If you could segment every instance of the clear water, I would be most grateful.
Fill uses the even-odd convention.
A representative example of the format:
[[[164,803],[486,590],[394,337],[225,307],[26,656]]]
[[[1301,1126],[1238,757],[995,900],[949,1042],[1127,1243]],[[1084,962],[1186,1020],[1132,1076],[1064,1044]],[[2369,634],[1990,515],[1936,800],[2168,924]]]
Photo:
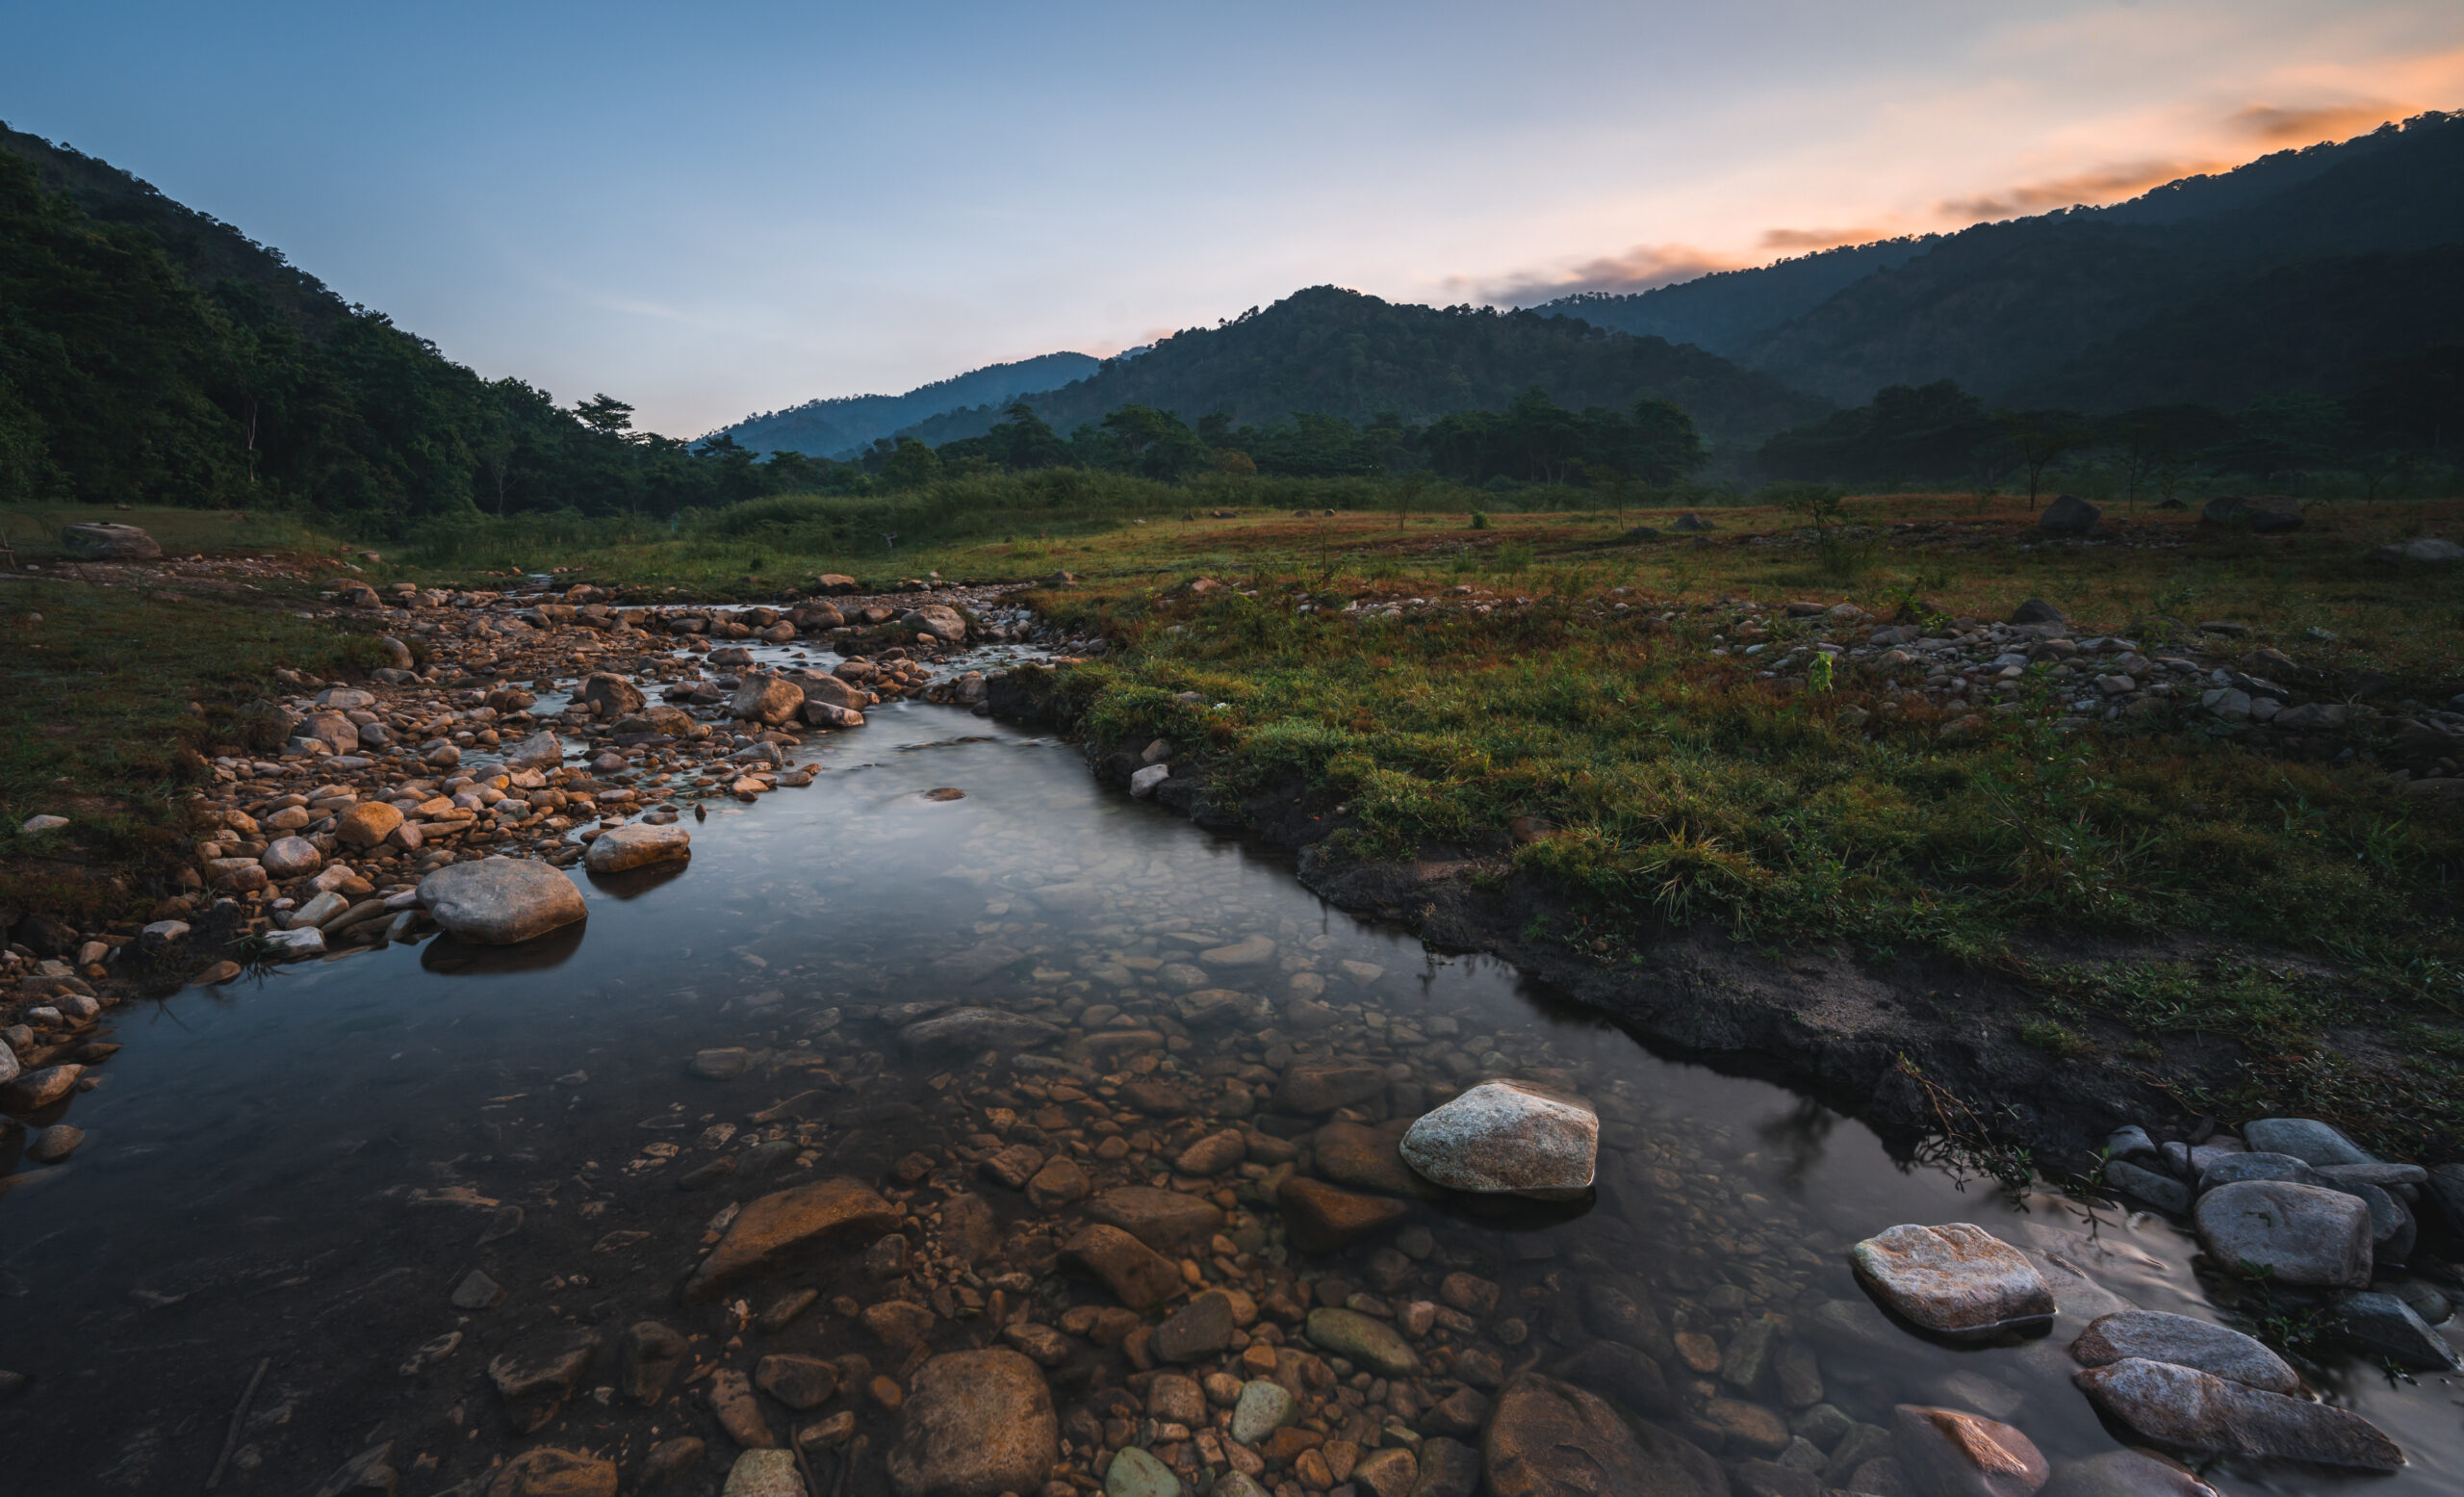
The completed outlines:
[[[553,1424],[515,1435],[484,1373],[490,1357],[557,1327],[659,1319],[699,1340],[696,1359],[743,1370],[767,1352],[862,1353],[886,1373],[900,1362],[826,1301],[882,1297],[852,1246],[745,1293],[757,1313],[783,1284],[811,1283],[826,1302],[776,1334],[743,1327],[727,1302],[681,1310],[671,1294],[725,1207],[798,1180],[842,1174],[899,1189],[896,1162],[982,1132],[993,1086],[1028,1120],[1050,1102],[1015,1091],[1019,1073],[911,1057],[869,1008],[939,999],[1068,1017],[1072,999],[1149,1015],[1195,952],[1259,934],[1276,942],[1268,964],[1209,971],[1207,984],[1287,997],[1296,973],[1321,979],[1331,1028],[1197,1035],[1159,1068],[1202,1096],[1293,1042],[1442,1076],[1546,1072],[1598,1101],[1606,1123],[1599,1200],[1586,1213],[1502,1223],[1416,1207],[1434,1252],[1394,1300],[1427,1296],[1450,1266],[1496,1279],[1528,1338],[1503,1348],[1508,1365],[1550,1362],[1581,1338],[1587,1277],[1636,1274],[1670,1326],[1726,1345],[1745,1319],[1859,1298],[1841,1255],[1849,1242],[1899,1222],[1973,1221],[2024,1247],[2058,1249],[2138,1304],[2213,1317],[2178,1228],[2040,1196],[2019,1203],[1896,1157],[1870,1130],[1784,1088],[1660,1055],[1484,959],[1448,959],[1321,904],[1278,860],[1094,786],[1074,749],[942,708],[901,703],[807,747],[820,779],[698,822],[690,865],[586,886],[587,924],[515,953],[398,946],[118,1012],[118,1054],[72,1113],[90,1137],[77,1156],[0,1197],[0,1365],[35,1379],[0,1414],[0,1493],[200,1491],[253,1372],[268,1365],[219,1491],[307,1493],[351,1455],[389,1438],[409,1497],[446,1491],[536,1443],[591,1449],[632,1468],[653,1442],[687,1432],[710,1442],[696,1490],[715,1490],[733,1449],[697,1395],[644,1410],[615,1395],[614,1356],[597,1362]],[[1883,1425],[1896,1402],[1947,1403],[2015,1423],[2058,1464],[2118,1444],[2067,1381],[2066,1330],[2048,1342],[1959,1352],[1910,1337],[1867,1352],[1815,1344],[1827,1404]],[[2453,1382],[2401,1383],[2350,1363],[2328,1388],[2400,1441],[2414,1464],[2392,1480],[2225,1466],[2209,1477],[2229,1491],[2451,1492],[2464,1486]],[[867,1440],[842,1489],[876,1492],[897,1417],[857,1392],[805,1415],[767,1410],[780,1432],[852,1408]],[[810,1163],[680,1190],[678,1179],[773,1132],[809,1147]],[[1038,1216],[1026,1200],[944,1158],[910,1207],[970,1187],[1012,1222]],[[1076,1279],[1032,1288],[1039,1322],[1109,1296]],[[756,1051],[749,1073],[722,1082],[691,1073],[690,1057],[718,1045]],[[1142,1147],[1121,1161],[1082,1160],[1100,1186],[1166,1172]],[[1681,1398],[1707,1389],[1794,1414],[1767,1385],[1746,1393],[1672,1365]],[[448,1299],[475,1267],[505,1289],[495,1308],[460,1311]],[[1303,1267],[1362,1285],[1373,1242]],[[415,1377],[398,1370],[416,1347],[459,1329],[461,1347]],[[984,1321],[942,1321],[935,1346],[975,1345]],[[1065,1409],[1091,1385],[1085,1366],[1055,1378]],[[816,1096],[766,1129],[754,1115],[808,1091]],[[482,1244],[514,1204],[520,1229]],[[1270,1200],[1243,1219],[1271,1226]]]

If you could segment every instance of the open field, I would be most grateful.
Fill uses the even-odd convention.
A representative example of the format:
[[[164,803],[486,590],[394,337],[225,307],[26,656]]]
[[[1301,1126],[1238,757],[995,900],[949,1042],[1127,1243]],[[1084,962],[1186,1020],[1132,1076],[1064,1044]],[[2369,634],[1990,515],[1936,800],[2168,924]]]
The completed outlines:
[[[1483,515],[1356,509],[1198,517],[1185,489],[1170,512],[1090,514],[866,555],[861,548],[800,549],[795,522],[663,537],[607,523],[475,529],[452,565],[420,565],[420,547],[355,563],[366,581],[501,585],[510,563],[645,598],[776,597],[820,573],[1077,581],[1037,592],[1051,618],[1112,648],[1063,674],[1052,694],[1101,749],[1167,737],[1223,807],[1270,790],[1297,798],[1334,831],[1320,855],[1368,865],[1448,859],[1535,910],[1516,939],[1610,973],[1676,937],[1710,931],[1760,950],[1833,950],[1868,965],[1920,959],[1993,975],[2028,996],[2014,1032],[2042,1053],[2145,1071],[2220,1043],[2240,1058],[2180,1096],[2186,1107],[2308,1109],[2393,1142],[2458,1132],[2464,1044],[2464,804],[2435,792],[2456,770],[2439,715],[2464,684],[2464,612],[2451,568],[2369,561],[2376,546],[2458,530],[2454,504],[2314,505],[2301,531],[2267,537],[2199,526],[2195,512],[2124,511],[2092,542],[2044,538],[2022,502],[1925,495],[1851,499],[1835,526],[1756,505],[1705,511],[1716,530],[1682,534],[1667,509]],[[180,744],[233,728],[275,663],[347,675],[352,621],[296,616],[360,545],[267,521],[152,511],[112,516],[152,527],[169,548],[285,557],[249,583],[12,581],[5,799],[9,826],[70,792],[107,812],[85,856],[117,875],[122,918],[143,913],[150,838],[167,837]],[[2205,710],[2212,674],[2279,677],[2287,706],[2338,708],[2336,726],[2293,733]],[[2072,668],[2035,634],[1990,630],[2028,598],[2054,603],[2091,651]],[[60,867],[13,840],[13,899],[58,895]],[[2092,684],[2118,659],[2156,681],[2111,701]],[[1905,623],[1916,663],[1892,664],[1872,632]]]

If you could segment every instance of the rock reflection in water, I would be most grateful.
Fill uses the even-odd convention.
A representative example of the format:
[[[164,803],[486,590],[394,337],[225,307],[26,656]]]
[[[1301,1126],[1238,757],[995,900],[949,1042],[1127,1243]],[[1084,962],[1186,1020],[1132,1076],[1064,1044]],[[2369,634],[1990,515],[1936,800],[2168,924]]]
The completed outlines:
[[[878,714],[865,764],[827,759],[816,785],[708,821],[687,865],[587,881],[593,918],[532,949],[390,951],[295,971],[217,1003],[177,999],[115,1061],[127,1088],[79,1104],[93,1142],[45,1189],[8,1200],[13,1360],[36,1377],[0,1426],[30,1490],[194,1491],[258,1359],[272,1359],[223,1484],[228,1490],[461,1492],[716,1491],[725,1480],[835,1492],[1458,1493],[1575,1490],[1577,1465],[1669,1496],[1916,1490],[1902,1404],[2011,1424],[2061,1473],[2118,1445],[2070,1382],[2069,1333],[2123,1303],[2198,1313],[2186,1245],[2159,1222],[2096,1221],[2047,1196],[2012,1205],[1891,1160],[1865,1129],[1773,1086],[1662,1060],[1481,960],[1447,960],[1323,909],[1275,865],[1091,786],[1069,749],[993,736],[959,713],[905,707]],[[1980,1221],[2043,1269],[2061,1303],[2060,1334],[1938,1346],[1894,1326],[1852,1281],[1846,1247],[1897,1222]],[[1409,1121],[1497,1076],[1579,1096],[1601,1119],[1597,1186],[1573,1202],[1447,1195],[1417,1179],[1397,1150]],[[2380,1490],[2433,1491],[2452,1483],[2452,1435],[2356,1389],[2417,1462]],[[2227,1489],[2317,1489],[2336,1478],[2221,1470]]]

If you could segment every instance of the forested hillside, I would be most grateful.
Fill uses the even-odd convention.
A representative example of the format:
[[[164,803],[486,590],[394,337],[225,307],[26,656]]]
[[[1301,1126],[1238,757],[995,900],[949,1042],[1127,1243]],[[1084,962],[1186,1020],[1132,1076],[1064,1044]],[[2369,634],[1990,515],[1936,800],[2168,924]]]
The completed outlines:
[[[1938,243],[1940,236],[1927,235],[1830,248],[1754,269],[1710,273],[1689,281],[1638,294],[1584,293],[1547,302],[1534,310],[1570,316],[1615,330],[1691,344],[1725,356],[1737,357],[1761,334],[1810,311],[1842,290],[1874,273],[1900,266]]]
[[[1685,410],[1714,446],[1747,445],[1819,414],[1826,404],[1703,350],[1607,331],[1572,318],[1463,307],[1442,309],[1396,303],[1334,287],[1315,287],[1215,328],[1194,328],[1159,342],[1137,359],[1108,361],[1094,376],[1028,400],[1040,419],[1065,432],[1131,404],[1168,411],[1189,423],[1219,412],[1238,423],[1269,426],[1306,412],[1364,423],[1424,425],[1460,410],[1499,411],[1536,387],[1566,407],[1629,407],[1642,398],[1665,400]],[[998,410],[983,409],[937,417],[906,433],[932,446],[984,434],[1001,418]]]
[[[1056,352],[1019,361],[992,365],[894,396],[868,395],[817,400],[782,410],[755,415],[723,430],[735,441],[757,452],[790,451],[819,457],[851,458],[876,440],[953,410],[1004,406],[1021,395],[1052,390],[1097,373],[1099,360],[1077,352]]]

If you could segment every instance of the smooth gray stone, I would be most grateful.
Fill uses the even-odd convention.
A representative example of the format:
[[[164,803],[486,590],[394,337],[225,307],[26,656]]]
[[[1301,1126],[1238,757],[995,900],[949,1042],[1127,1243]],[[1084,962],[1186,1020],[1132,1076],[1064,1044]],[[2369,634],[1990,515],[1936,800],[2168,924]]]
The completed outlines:
[[[2192,1205],[2192,1191],[2183,1182],[2122,1159],[2109,1159],[2104,1168],[2104,1178],[2107,1184],[2159,1209],[2177,1214],[2187,1214]]]
[[[2418,1185],[2428,1182],[2429,1173],[2420,1166],[2385,1163],[2322,1166],[2317,1173],[2327,1180],[2340,1183],[2368,1184],[2385,1188],[2407,1184]]]
[[[2341,1330],[2347,1338],[2409,1369],[2447,1371],[2464,1370],[2464,1358],[2460,1358],[2454,1347],[2400,1297],[2379,1291],[2343,1295],[2336,1307]]]
[[[2158,1147],[2143,1127],[2133,1124],[2116,1130],[2108,1136],[2105,1147],[2108,1154],[2116,1159],[2159,1154]]]
[[[2232,1271],[2264,1273],[2282,1283],[2351,1288],[2367,1288],[2373,1266],[2371,1219],[2368,1206],[2350,1194],[2281,1180],[2248,1180],[2224,1185],[2201,1197],[2194,1211],[2196,1230],[2206,1252]]]
[[[2199,1174],[2197,1188],[2200,1194],[2241,1180],[2281,1180],[2312,1186],[2328,1186],[2328,1180],[2305,1162],[2292,1155],[2270,1152],[2247,1152],[2217,1160]]]
[[[2301,1378],[2280,1356],[2256,1339],[2221,1326],[2170,1312],[2130,1310],[2097,1318],[2071,1343],[2072,1358],[2084,1366],[2102,1366],[2134,1357],[2189,1367],[2256,1388],[2291,1396],[2302,1392]]]
[[[2243,1136],[2250,1150],[2290,1154],[2313,1165],[2362,1164],[2378,1162],[2331,1125],[2312,1120],[2282,1118],[2254,1121],[2243,1129]]]

